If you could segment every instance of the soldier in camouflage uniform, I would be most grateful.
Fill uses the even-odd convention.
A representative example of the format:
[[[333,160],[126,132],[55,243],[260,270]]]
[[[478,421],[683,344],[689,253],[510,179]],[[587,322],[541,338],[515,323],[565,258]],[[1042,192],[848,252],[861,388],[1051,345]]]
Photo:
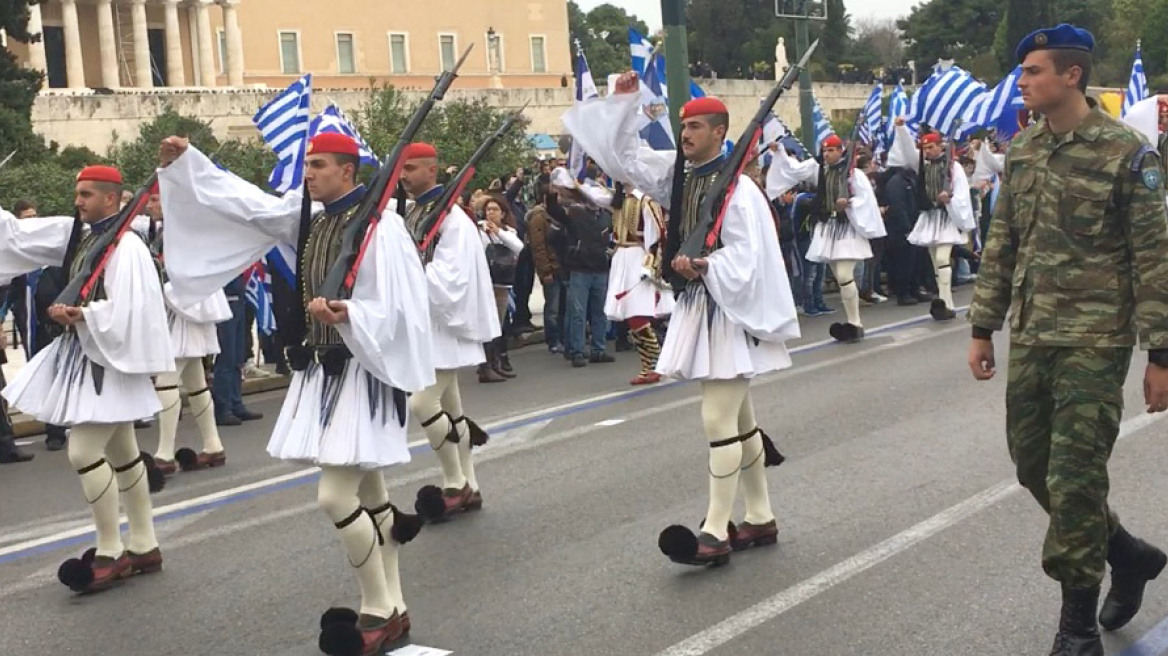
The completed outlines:
[[[1007,396],[1007,437],[1019,480],[1051,516],[1042,556],[1044,571],[1062,584],[1063,608],[1051,656],[1103,656],[1095,612],[1107,562],[1112,566],[1112,583],[1098,620],[1109,631],[1125,625],[1138,612],[1146,583],[1160,575],[1168,556],[1127,532],[1108,505],[1108,460],[1120,428],[1124,384],[1136,338],[1150,354],[1144,389],[1149,413],[1168,410],[1168,265],[1168,223],[1159,157],[1134,131],[1107,116],[1085,97],[1094,39],[1084,30],[1063,25],[1031,34],[1017,48],[1023,71],[1019,84],[1028,109],[1041,112],[1046,118],[1017,135],[1011,147],[969,317],[974,329],[968,361],[975,378],[986,381],[994,375],[992,332],[1002,328],[1009,307],[1011,336]]]

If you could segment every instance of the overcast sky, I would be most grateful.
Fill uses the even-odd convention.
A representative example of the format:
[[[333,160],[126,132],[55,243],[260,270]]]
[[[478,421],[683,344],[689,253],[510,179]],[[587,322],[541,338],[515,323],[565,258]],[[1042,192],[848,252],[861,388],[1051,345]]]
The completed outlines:
[[[896,18],[907,15],[914,5],[923,3],[925,0],[845,0],[845,5],[853,18],[877,17]],[[648,24],[652,31],[661,27],[660,0],[576,0],[584,11],[606,2],[617,5],[638,16]]]

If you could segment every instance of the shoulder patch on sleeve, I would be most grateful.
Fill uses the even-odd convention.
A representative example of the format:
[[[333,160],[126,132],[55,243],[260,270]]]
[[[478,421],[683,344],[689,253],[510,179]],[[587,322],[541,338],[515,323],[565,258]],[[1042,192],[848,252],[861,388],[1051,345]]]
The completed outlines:
[[[1163,185],[1163,176],[1161,170],[1159,154],[1156,150],[1145,144],[1135,155],[1132,160],[1132,171],[1139,179],[1147,189],[1154,191],[1161,189]]]

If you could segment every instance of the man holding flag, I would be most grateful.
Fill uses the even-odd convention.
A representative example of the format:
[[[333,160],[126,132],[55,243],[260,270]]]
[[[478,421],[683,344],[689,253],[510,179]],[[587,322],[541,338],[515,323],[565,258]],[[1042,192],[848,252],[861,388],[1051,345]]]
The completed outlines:
[[[367,190],[356,183],[359,145],[349,136],[328,133],[315,136],[304,150],[306,189],[323,208],[306,218],[303,194],[294,188],[278,199],[216,166],[185,139],[171,136],[162,143],[160,180],[171,236],[165,256],[178,303],[203,298],[280,243],[297,244],[297,268],[303,307],[304,342],[288,346],[293,379],[267,449],[273,457],[322,467],[317,502],[333,523],[361,588],[361,609],[330,609],[321,619],[320,647],[328,654],[349,654],[342,645],[361,645],[355,653],[370,656],[410,631],[410,623],[402,595],[398,566],[398,546],[412,539],[421,526],[420,518],[400,512],[390,503],[380,468],[408,461],[406,393],[421,391],[434,383],[426,280],[413,243],[400,216],[387,208],[370,237],[348,300],[324,300],[317,291],[336,260],[345,228],[352,219]]]

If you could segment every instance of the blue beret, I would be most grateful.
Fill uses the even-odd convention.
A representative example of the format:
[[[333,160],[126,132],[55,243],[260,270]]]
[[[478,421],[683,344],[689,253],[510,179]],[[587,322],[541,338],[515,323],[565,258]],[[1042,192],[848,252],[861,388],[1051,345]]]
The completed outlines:
[[[1023,61],[1028,54],[1036,50],[1053,49],[1072,49],[1092,52],[1095,45],[1095,39],[1089,31],[1065,23],[1053,28],[1041,29],[1031,33],[1021,40],[1016,49],[1016,56],[1019,62]]]

